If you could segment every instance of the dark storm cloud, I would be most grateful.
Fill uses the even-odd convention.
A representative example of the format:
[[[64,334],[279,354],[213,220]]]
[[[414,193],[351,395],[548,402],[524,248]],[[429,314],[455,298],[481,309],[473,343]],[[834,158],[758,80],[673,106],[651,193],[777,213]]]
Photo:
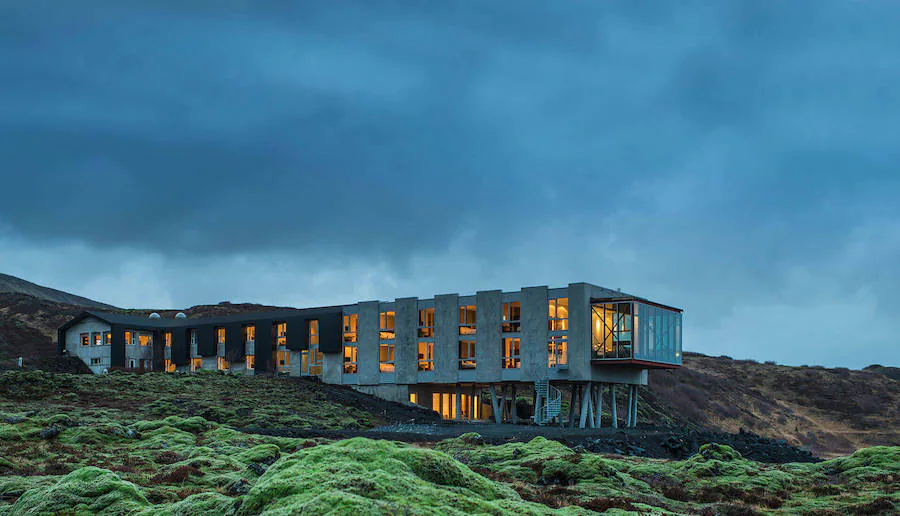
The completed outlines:
[[[5,195],[0,207],[0,237],[16,238],[16,248],[83,245],[84,271],[97,267],[91,249],[153,252],[177,276],[158,298],[190,304],[192,290],[229,297],[196,279],[204,266],[239,272],[248,252],[257,263],[280,263],[284,256],[329,258],[275,267],[273,286],[295,274],[361,258],[394,283],[372,285],[366,296],[431,294],[430,288],[470,289],[570,281],[611,281],[691,310],[690,326],[712,340],[731,327],[752,324],[762,306],[837,310],[847,298],[876,322],[896,312],[900,245],[896,200],[900,191],[900,35],[900,5],[895,2],[322,2],[79,2],[0,2],[0,154]],[[142,261],[124,268],[143,279],[160,273]],[[562,267],[551,267],[555,252],[585,250]],[[453,284],[447,285],[424,263],[440,265]],[[830,346],[844,345],[847,335],[831,337]]]

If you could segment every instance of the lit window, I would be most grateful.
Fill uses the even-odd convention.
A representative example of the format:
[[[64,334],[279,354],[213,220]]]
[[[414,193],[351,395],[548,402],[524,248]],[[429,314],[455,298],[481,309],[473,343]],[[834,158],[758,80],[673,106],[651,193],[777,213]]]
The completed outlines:
[[[416,404],[418,403],[418,394],[416,393],[409,393],[409,399],[411,403]]]
[[[89,346],[90,342],[90,334],[88,333],[82,333],[81,332],[80,337],[81,346]]]
[[[418,337],[425,338],[434,337],[435,308],[433,308],[418,309]]]
[[[93,345],[98,346],[102,345],[102,333],[93,333],[92,335],[92,339]]]
[[[277,365],[279,369],[286,368],[290,367],[290,355],[288,351],[278,351],[276,354]]]
[[[282,322],[274,324],[276,330],[274,333],[275,337],[274,342],[275,348],[276,350],[285,346],[286,346],[287,333],[286,324],[287,323]]]
[[[549,312],[548,329],[551,331],[566,331],[568,328],[568,298],[559,298],[557,299],[550,299],[548,304]]]
[[[418,343],[418,371],[433,371],[434,367],[434,342],[423,341]]]
[[[191,356],[193,357],[198,355],[198,338],[196,329],[190,329],[190,348]]]
[[[520,302],[516,301],[514,302],[503,303],[502,308],[502,332],[520,332],[521,323],[521,306]]]
[[[548,367],[559,367],[567,365],[567,337],[564,335],[550,335],[548,342]]]
[[[139,334],[138,339],[140,346],[152,346],[152,336],[147,334]]]
[[[379,370],[382,372],[395,372],[394,359],[394,343],[381,342],[379,349]]]
[[[473,369],[476,367],[475,348],[476,340],[459,340],[459,369]]]
[[[172,346],[172,333],[170,332],[165,332],[164,335],[164,339],[165,347],[167,348],[171,348]]]
[[[104,332],[104,341],[105,345],[111,345],[111,332]]]
[[[170,360],[165,360],[164,363],[164,371],[167,372],[174,372],[176,369],[176,365]]]
[[[133,332],[129,331],[125,331],[124,334],[124,341],[126,345],[134,345],[133,336]]]
[[[358,371],[357,359],[358,351],[357,343],[358,335],[358,314],[347,314],[343,316],[343,340],[344,344],[343,353],[343,372],[347,374],[356,374]]]
[[[224,359],[224,357],[219,356],[221,357],[217,357],[217,369],[220,370],[227,370],[231,367],[230,366],[229,362]]]
[[[476,331],[476,308],[473,304],[468,306],[459,306],[459,335],[473,335]]]
[[[217,329],[216,327],[217,343],[220,344],[224,344],[226,339],[226,335],[225,328],[223,327],[218,327]]]
[[[244,339],[245,343],[255,342],[255,325],[250,325],[243,327]]]
[[[245,360],[245,368],[248,370],[254,370],[255,366],[255,356],[253,355],[246,355]]]
[[[502,367],[507,369],[520,368],[520,338],[502,338]]]
[[[202,369],[202,358],[192,358],[191,361],[191,370],[192,372],[197,370]]]
[[[322,375],[323,355],[319,350],[319,320],[309,320],[308,345],[308,349],[301,352],[301,360],[304,365],[301,370],[311,375]]]
[[[395,339],[395,312],[393,311],[380,312],[380,340],[391,340]]]

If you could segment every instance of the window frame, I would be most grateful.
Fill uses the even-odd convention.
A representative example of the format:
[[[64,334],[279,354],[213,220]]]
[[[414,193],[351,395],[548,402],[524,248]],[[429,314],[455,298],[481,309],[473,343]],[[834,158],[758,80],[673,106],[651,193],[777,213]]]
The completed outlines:
[[[435,332],[435,307],[426,307],[418,309],[418,321],[417,334],[418,338],[434,338]]]
[[[383,373],[391,373],[395,372],[395,345],[393,340],[387,340],[379,343],[379,371]],[[382,356],[384,351],[386,349],[388,358],[387,360],[383,359]]]
[[[517,333],[521,332],[521,301],[516,300],[513,300],[502,303],[501,320],[501,333]],[[518,318],[514,319],[512,317],[513,305],[517,305],[518,311]]]
[[[501,369],[521,369],[521,337],[503,337],[501,340]],[[511,352],[507,355],[507,349]],[[507,347],[507,341],[509,341],[509,345]]]
[[[567,334],[550,334],[547,339],[548,365],[549,368],[564,369],[568,367],[568,338]],[[562,353],[559,353],[560,345],[562,346]],[[561,355],[562,361],[558,360]]]
[[[559,331],[568,331],[569,311],[569,297],[548,298],[548,331],[554,332]],[[565,317],[559,317],[559,300],[565,300]]]
[[[392,309],[379,312],[379,339],[383,341],[392,340],[396,339],[396,311]]]
[[[458,370],[474,370],[477,366],[477,354],[476,339],[459,339],[458,344]]]
[[[343,346],[342,350],[343,354],[342,369],[344,374],[358,374],[358,313],[343,313],[343,330],[342,334]]]
[[[474,304],[470,305],[459,305],[459,320],[458,324],[459,328],[458,333],[461,336],[475,335],[477,328],[477,305]],[[471,322],[469,322],[469,316],[471,313]]]
[[[433,340],[421,340],[417,342],[417,371],[422,372],[429,372],[434,371],[434,344]]]
[[[87,333],[80,333],[79,339],[80,345],[80,346],[85,347],[89,347],[90,345],[90,334],[89,332]]]

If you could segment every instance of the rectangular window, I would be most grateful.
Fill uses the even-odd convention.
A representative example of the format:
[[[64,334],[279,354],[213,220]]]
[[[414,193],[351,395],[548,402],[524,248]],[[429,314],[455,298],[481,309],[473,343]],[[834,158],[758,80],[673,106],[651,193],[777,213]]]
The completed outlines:
[[[459,306],[459,335],[474,335],[476,331],[476,309],[475,305]]]
[[[224,344],[226,339],[225,340],[226,336],[225,328],[223,327],[217,327],[216,329],[217,341],[218,344]]]
[[[131,331],[125,331],[124,334],[124,341],[126,345],[134,345],[133,336],[133,332]]]
[[[379,354],[379,370],[382,372],[395,372],[394,359],[394,344],[382,342],[380,345]]]
[[[105,345],[111,345],[111,332],[104,332],[104,341]]]
[[[410,393],[409,395],[409,399],[411,403],[416,404],[418,403],[418,394],[416,393]]]
[[[164,339],[165,347],[167,348],[171,348],[172,346],[172,333],[170,332],[164,332]]]
[[[202,369],[202,358],[192,358],[191,361],[191,372],[196,371],[200,369]]]
[[[81,346],[89,346],[90,342],[90,334],[88,333],[81,333],[80,336],[80,340]]]
[[[502,338],[502,344],[501,355],[502,367],[507,369],[520,368],[520,338]]]
[[[567,331],[568,327],[568,298],[558,298],[556,299],[550,299],[548,303],[549,312],[548,327],[548,331]]]
[[[255,325],[250,325],[248,326],[244,326],[242,330],[243,331],[244,341],[246,343],[251,342],[255,342]]]
[[[632,303],[628,302],[592,305],[592,359],[597,360],[632,358]]]
[[[520,302],[516,301],[512,302],[503,303],[502,308],[502,332],[519,332],[521,327],[521,306]]]
[[[140,346],[152,346],[152,335],[146,334],[139,334],[138,339]]]
[[[435,308],[426,308],[418,310],[418,338],[429,338],[434,336]]]
[[[286,323],[282,322],[274,323],[275,328],[274,337],[274,345],[276,350],[282,347],[286,346],[286,340],[287,336]]]
[[[221,357],[217,357],[217,369],[220,370],[227,370],[231,367],[230,366],[229,362],[224,359],[224,357],[219,356]]]
[[[254,370],[255,366],[255,356],[253,355],[246,355],[245,360],[245,368],[248,370]]]
[[[459,369],[474,369],[476,365],[475,347],[476,341],[474,340],[459,340]]]
[[[90,360],[90,364],[93,366],[97,366],[101,365],[101,358],[97,357],[98,358],[91,358]]]
[[[358,352],[358,314],[345,314],[343,317],[343,340],[344,344],[343,353],[343,372],[346,374],[358,374],[358,368],[357,362]]]
[[[343,316],[343,341],[346,343],[353,343],[357,342],[358,328],[358,314],[348,314]]]
[[[344,344],[344,359],[343,366],[345,374],[354,374],[358,373],[357,356],[358,349],[356,343]]]
[[[324,358],[323,353],[319,351],[319,321],[316,319],[309,321],[308,342],[308,350],[302,352],[308,362],[307,374],[314,375],[321,375]]]
[[[290,355],[288,351],[277,351],[276,355],[277,365],[279,369],[290,367]]]
[[[432,342],[423,341],[418,343],[418,371],[434,371],[434,343]]]
[[[102,333],[97,332],[99,333],[92,333],[92,341],[93,345],[98,346],[102,345]]]
[[[167,372],[174,372],[176,369],[176,365],[170,360],[164,360],[164,371]]]
[[[380,312],[380,340],[391,340],[395,339],[395,312],[393,311]]]
[[[548,342],[548,367],[562,367],[567,365],[567,337],[564,335],[550,335]]]

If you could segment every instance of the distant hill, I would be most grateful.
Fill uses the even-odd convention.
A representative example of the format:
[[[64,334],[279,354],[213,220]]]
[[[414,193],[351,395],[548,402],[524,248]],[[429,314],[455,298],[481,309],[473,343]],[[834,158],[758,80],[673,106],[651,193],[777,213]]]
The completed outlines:
[[[0,273],[0,294],[25,294],[40,299],[57,303],[108,310],[115,310],[117,307],[55,289],[38,285],[16,277]]]

